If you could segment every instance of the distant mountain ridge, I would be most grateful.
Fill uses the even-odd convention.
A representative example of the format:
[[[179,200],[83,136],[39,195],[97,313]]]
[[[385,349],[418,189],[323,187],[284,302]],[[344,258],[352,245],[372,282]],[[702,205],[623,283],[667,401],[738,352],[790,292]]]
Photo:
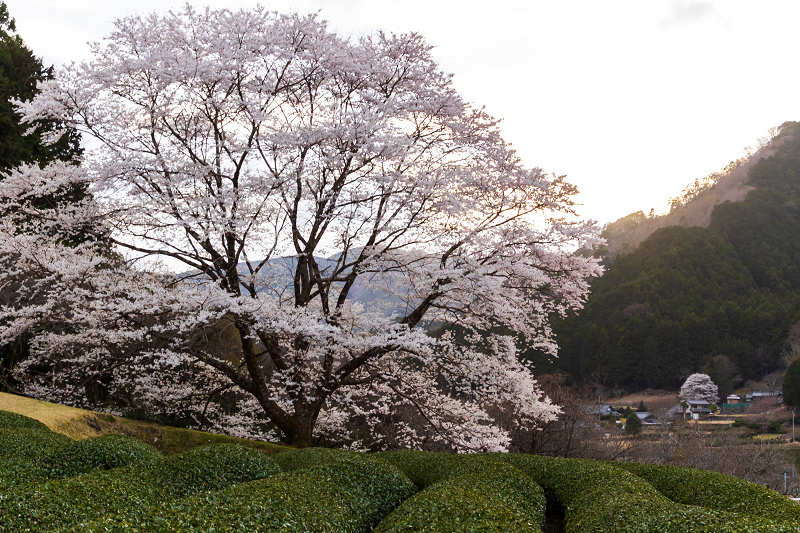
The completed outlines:
[[[607,242],[603,252],[606,263],[610,262],[619,255],[632,252],[643,241],[658,229],[669,226],[697,226],[708,227],[711,221],[711,214],[716,206],[727,201],[742,202],[753,187],[747,183],[747,177],[750,170],[760,159],[774,155],[775,149],[785,142],[783,138],[774,140],[769,146],[764,146],[748,157],[731,162],[717,177],[716,183],[694,195],[687,203],[673,199],[673,208],[666,214],[650,216],[641,211],[632,213],[604,227],[603,236]]]
[[[789,328],[800,320],[800,124],[788,121],[769,147],[737,166],[714,185],[664,217],[649,218],[638,212],[607,227],[610,244],[604,252],[607,274],[592,282],[592,292],[583,311],[553,324],[562,353],[553,363],[534,351],[524,354],[534,361],[538,372],[565,371],[578,380],[593,380],[630,389],[675,389],[689,373],[704,371],[714,374],[729,387],[747,380],[758,380],[779,368]]]
[[[367,309],[375,309],[387,314],[407,312],[406,304],[397,296],[393,292],[391,287],[380,288],[370,284],[372,280],[368,274],[362,274],[356,280],[348,294],[348,299],[362,304]],[[289,295],[293,294],[293,277],[297,264],[297,256],[281,256],[269,260],[256,276],[256,288],[260,292]],[[327,257],[315,257],[320,270],[324,274],[332,270],[337,265],[338,255]],[[242,277],[249,276],[249,270],[246,263],[241,262],[237,264],[237,270]],[[260,260],[250,262],[255,265],[260,264]]]

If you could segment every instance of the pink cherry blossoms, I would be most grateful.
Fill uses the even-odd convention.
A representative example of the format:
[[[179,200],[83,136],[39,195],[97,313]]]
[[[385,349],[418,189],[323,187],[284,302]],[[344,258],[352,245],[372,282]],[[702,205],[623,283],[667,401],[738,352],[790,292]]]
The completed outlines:
[[[556,353],[548,318],[582,306],[590,279],[602,272],[595,259],[572,252],[598,246],[598,227],[574,216],[574,188],[562,177],[524,166],[501,137],[496,120],[463,101],[419,34],[338,37],[317,16],[283,15],[263,10],[194,10],[188,6],[179,13],[122,18],[109,38],[95,47],[92,61],[63,69],[32,102],[18,104],[27,121],[58,118],[81,131],[87,150],[81,166],[24,167],[0,181],[0,261],[0,286],[8,295],[0,309],[0,343],[24,333],[31,335],[33,356],[19,368],[30,394],[76,404],[108,396],[159,412],[181,412],[243,435],[265,435],[273,430],[286,441],[305,446],[320,438],[347,440],[356,419],[375,433],[371,446],[416,446],[433,441],[457,450],[503,450],[509,438],[486,411],[497,404],[512,406],[518,424],[534,425],[557,416],[559,409],[540,393],[531,371],[517,359],[518,343]],[[80,203],[43,206],[29,199],[71,183],[86,183],[91,196]],[[66,243],[63,235],[80,230],[97,238],[78,245]],[[413,424],[397,413],[410,413],[424,424]],[[236,410],[220,407],[236,395]],[[446,334],[431,336],[430,330],[444,327]]]

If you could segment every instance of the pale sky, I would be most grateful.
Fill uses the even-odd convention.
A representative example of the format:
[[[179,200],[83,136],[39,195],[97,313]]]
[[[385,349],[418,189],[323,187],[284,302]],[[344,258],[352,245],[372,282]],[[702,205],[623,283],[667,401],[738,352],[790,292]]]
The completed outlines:
[[[359,34],[380,29],[391,32],[418,31],[435,47],[434,54],[444,70],[453,73],[456,89],[468,100],[502,119],[502,130],[527,165],[566,175],[580,188],[581,216],[607,223],[638,210],[666,210],[667,201],[693,179],[720,169],[767,133],[769,128],[790,120],[800,120],[797,25],[800,21],[800,3],[795,0],[524,0],[394,0],[262,0],[265,7],[282,11],[317,12],[342,34]],[[184,0],[122,2],[115,0],[5,0],[19,33],[29,47],[49,65],[88,58],[87,42],[100,40],[113,29],[113,18],[144,12],[180,9]],[[196,6],[239,8],[257,4],[251,0],[191,1]]]

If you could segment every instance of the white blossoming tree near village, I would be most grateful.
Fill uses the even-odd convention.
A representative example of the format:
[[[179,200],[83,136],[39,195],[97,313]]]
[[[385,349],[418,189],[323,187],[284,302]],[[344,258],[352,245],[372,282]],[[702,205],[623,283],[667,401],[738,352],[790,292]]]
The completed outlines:
[[[346,434],[355,415],[370,423],[402,407],[424,418],[427,427],[395,426],[395,444],[413,447],[430,438],[459,450],[506,449],[508,433],[494,424],[486,409],[499,403],[513,406],[518,424],[534,424],[555,418],[559,409],[540,393],[530,369],[518,362],[516,341],[556,353],[547,315],[581,307],[589,278],[601,274],[596,260],[571,253],[598,245],[597,226],[574,217],[574,188],[561,177],[524,167],[498,133],[497,121],[464,102],[430,55],[430,48],[418,34],[341,38],[316,16],[284,15],[263,11],[194,10],[187,5],[182,12],[122,19],[88,62],[64,68],[32,101],[18,103],[26,122],[57,118],[81,131],[87,150],[80,166],[57,163],[19,168],[0,181],[3,216],[0,226],[0,284],[7,297],[0,313],[0,343],[24,333],[32,335],[32,358],[21,367],[29,395],[79,404],[94,383],[113,396],[156,409],[214,410],[213,396],[236,391],[247,396],[237,412],[216,412],[230,424],[267,419],[285,441],[306,446],[319,434]],[[92,196],[77,204],[43,206],[31,200],[77,183],[86,183]],[[431,337],[425,327],[431,324],[456,324],[460,333]],[[67,238],[74,230],[96,236],[101,245]]]
[[[712,404],[719,401],[718,394],[718,387],[707,374],[696,373],[690,375],[685,381],[680,390],[680,397],[685,400],[704,400]]]

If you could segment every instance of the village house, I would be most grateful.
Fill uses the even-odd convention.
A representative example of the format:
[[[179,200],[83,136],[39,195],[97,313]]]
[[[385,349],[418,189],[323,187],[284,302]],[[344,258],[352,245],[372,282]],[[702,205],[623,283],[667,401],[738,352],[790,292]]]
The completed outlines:
[[[591,405],[584,406],[580,409],[584,414],[598,416],[605,416],[613,414],[619,414],[615,412],[610,404],[595,404]]]
[[[705,418],[711,413],[710,408],[710,403],[704,400],[685,400],[684,404],[684,418],[687,419],[698,420],[702,418]]]
[[[649,412],[636,412],[636,416],[640,419],[643,425],[644,426],[661,425],[662,423],[656,416]]]
[[[773,399],[776,404],[782,403],[782,391],[778,390],[763,391],[759,390],[748,393],[745,397],[745,400],[748,404],[759,400],[764,398],[768,398]]]

